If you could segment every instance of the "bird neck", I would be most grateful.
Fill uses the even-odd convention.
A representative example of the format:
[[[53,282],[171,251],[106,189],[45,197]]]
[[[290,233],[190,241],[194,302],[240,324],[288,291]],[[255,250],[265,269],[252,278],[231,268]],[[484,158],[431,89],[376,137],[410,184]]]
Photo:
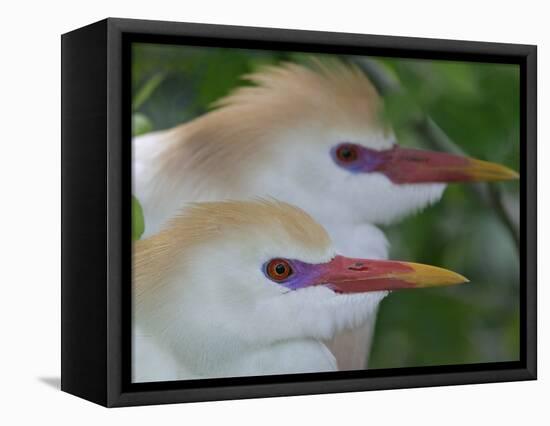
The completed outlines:
[[[195,303],[185,303],[178,307],[177,319],[161,321],[163,314],[158,312],[146,315],[144,311],[138,311],[134,327],[134,354],[141,356],[134,360],[134,376],[138,381],[179,380],[195,378],[243,376],[267,374],[285,374],[327,371],[335,371],[337,368],[335,359],[325,345],[316,339],[311,338],[291,339],[271,342],[259,340],[255,341],[242,336],[253,329],[261,335],[261,325],[248,321],[248,326],[239,327],[227,326],[233,321],[240,321],[238,313],[225,315],[227,311],[214,304],[203,303],[199,306]],[[241,333],[235,333],[235,329],[241,329]]]

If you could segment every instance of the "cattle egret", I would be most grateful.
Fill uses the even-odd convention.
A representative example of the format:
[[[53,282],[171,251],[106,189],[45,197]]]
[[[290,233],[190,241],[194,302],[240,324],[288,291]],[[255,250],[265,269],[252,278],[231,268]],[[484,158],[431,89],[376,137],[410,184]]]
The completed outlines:
[[[331,338],[339,331],[362,324],[389,290],[467,283],[467,278],[445,269],[413,263],[349,258],[337,254],[326,231],[304,211],[283,202],[258,200],[196,203],[172,221],[169,227],[153,237],[136,243],[134,254],[134,296],[133,381],[141,382],[201,378],[336,371],[336,360],[321,340]]]
[[[255,86],[240,88],[216,104],[216,109],[192,121],[168,130],[150,133],[134,139],[133,192],[142,204],[145,220],[145,237],[156,233],[187,202],[250,198],[254,196],[270,196],[303,208],[330,232],[337,249],[349,255],[378,259],[388,258],[388,244],[383,232],[374,225],[391,223],[439,200],[447,182],[486,181],[517,178],[517,173],[500,165],[455,155],[400,147],[391,129],[379,118],[383,102],[362,70],[336,61],[314,63],[313,67],[292,64],[270,67],[247,77]],[[342,368],[365,368],[368,341],[372,330],[365,327],[337,338],[332,347]]]

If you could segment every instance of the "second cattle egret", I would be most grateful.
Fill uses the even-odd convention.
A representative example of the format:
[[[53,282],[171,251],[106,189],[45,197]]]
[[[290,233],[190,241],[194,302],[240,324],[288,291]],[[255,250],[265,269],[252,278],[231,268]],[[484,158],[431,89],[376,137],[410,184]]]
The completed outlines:
[[[258,200],[246,202],[215,202],[194,204],[173,221],[169,228],[150,238],[136,243],[134,254],[134,292],[133,381],[140,382],[233,376],[337,371],[336,360],[321,340],[332,338],[337,332],[363,323],[379,302],[390,290],[466,283],[466,278],[445,269],[413,263],[350,258],[339,255],[333,247],[326,231],[303,211],[283,202]]]
[[[336,61],[316,63],[313,67],[290,64],[267,68],[247,77],[256,86],[240,88],[219,102],[216,109],[192,121],[168,130],[155,132],[134,139],[133,192],[142,204],[145,220],[145,237],[157,233],[186,202],[244,199],[256,196],[270,196],[303,208],[330,232],[336,247],[346,254],[377,259],[388,258],[388,245],[384,233],[372,224],[388,224],[439,200],[447,182],[486,181],[518,178],[517,173],[500,165],[450,154],[399,147],[393,131],[379,118],[383,103],[364,72]],[[332,345],[341,367],[351,369],[364,368],[367,356],[367,342],[372,330],[366,327],[338,338]]]

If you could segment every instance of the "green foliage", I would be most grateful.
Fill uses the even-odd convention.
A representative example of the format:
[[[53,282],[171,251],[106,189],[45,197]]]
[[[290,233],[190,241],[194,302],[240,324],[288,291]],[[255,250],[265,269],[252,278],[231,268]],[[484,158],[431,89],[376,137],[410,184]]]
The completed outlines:
[[[144,217],[142,208],[138,200],[132,195],[132,236],[133,240],[139,240],[143,233],[145,228],[144,223]]]
[[[381,305],[370,362],[370,368],[382,368],[516,360],[519,356],[519,262],[514,242],[493,211],[476,197],[467,185],[450,185],[441,201],[423,212],[384,229],[391,244],[391,258],[427,263],[455,270],[471,279],[469,284],[449,288],[402,291],[388,296]],[[392,123],[401,145],[427,147],[410,126],[420,114],[428,114],[462,150],[474,157],[504,164],[519,171],[519,69],[516,65],[384,58],[374,58],[404,87],[405,91],[385,97],[386,119]],[[213,103],[236,87],[247,83],[241,76],[267,64],[276,64],[282,61],[305,62],[311,55],[296,53],[141,44],[133,48],[133,134],[166,128],[188,121],[208,111]],[[519,216],[519,184],[515,182],[500,183],[515,216]],[[134,211],[134,237],[144,232],[141,211],[136,199]]]
[[[161,84],[165,77],[165,74],[159,72],[147,80],[143,86],[135,95],[132,102],[133,109],[139,109],[142,104],[149,99],[154,92],[157,87]]]
[[[140,113],[134,113],[132,116],[132,135],[137,136],[153,131],[153,125],[149,119],[144,114]]]
[[[383,63],[394,71],[407,91],[392,96],[387,99],[389,120],[393,122],[402,137],[413,139],[406,126],[418,111],[428,114],[446,133],[452,140],[471,156],[501,163],[516,169],[519,167],[519,67],[514,65],[422,60],[388,59],[380,59]],[[416,144],[423,145],[423,141],[415,140]]]

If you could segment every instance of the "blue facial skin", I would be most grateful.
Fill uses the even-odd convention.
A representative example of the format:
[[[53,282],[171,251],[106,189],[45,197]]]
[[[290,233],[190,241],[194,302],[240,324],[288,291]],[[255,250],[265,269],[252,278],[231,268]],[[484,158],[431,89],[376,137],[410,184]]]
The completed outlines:
[[[265,262],[262,268],[264,275],[270,280],[277,284],[287,288],[290,290],[296,290],[307,287],[313,284],[319,276],[321,276],[325,269],[323,264],[312,264],[292,259],[283,259],[290,265],[292,272],[285,280],[281,281],[274,280],[268,275],[267,270],[268,265],[271,261]]]
[[[333,161],[339,166],[353,173],[366,173],[374,171],[384,160],[382,151],[377,151],[363,147],[363,146],[351,143],[342,143],[333,147],[330,152]],[[356,151],[357,157],[354,161],[344,161],[338,157],[337,152],[340,147],[348,147]]]

